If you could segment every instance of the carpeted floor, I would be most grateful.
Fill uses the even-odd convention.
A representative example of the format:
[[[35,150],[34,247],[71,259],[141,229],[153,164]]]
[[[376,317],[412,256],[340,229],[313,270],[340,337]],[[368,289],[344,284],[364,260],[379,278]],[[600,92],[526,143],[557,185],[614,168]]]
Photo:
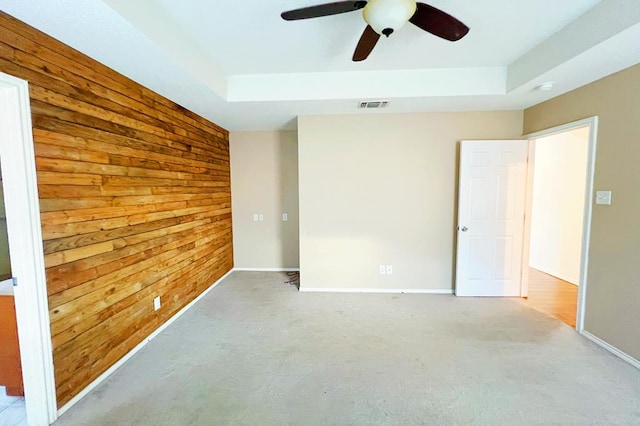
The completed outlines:
[[[444,425],[470,424],[487,425],[591,424],[640,425],[640,371],[583,338],[560,321],[508,299],[465,298],[443,295],[301,293],[285,283],[286,274],[235,272],[103,383],[61,417],[56,425]]]

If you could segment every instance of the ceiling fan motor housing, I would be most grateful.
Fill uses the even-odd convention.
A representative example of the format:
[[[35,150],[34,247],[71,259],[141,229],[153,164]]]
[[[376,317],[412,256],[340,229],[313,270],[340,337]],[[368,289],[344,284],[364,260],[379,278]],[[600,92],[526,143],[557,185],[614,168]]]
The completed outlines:
[[[363,13],[364,20],[371,26],[376,33],[388,36],[392,33],[400,28],[414,15],[417,6],[415,0],[370,0],[364,8]]]

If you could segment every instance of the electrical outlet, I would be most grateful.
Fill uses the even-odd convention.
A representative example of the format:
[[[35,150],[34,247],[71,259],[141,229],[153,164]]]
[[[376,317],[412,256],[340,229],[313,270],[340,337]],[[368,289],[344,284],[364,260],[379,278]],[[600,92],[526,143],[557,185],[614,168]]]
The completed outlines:
[[[391,275],[393,273],[393,269],[392,265],[387,265],[386,268],[386,273],[387,275]]]
[[[156,296],[158,297],[155,297],[153,302],[154,304],[154,310],[158,310],[161,306],[161,301],[160,296]]]
[[[386,266],[384,265],[379,265],[379,274],[383,274],[382,275],[386,274]]]

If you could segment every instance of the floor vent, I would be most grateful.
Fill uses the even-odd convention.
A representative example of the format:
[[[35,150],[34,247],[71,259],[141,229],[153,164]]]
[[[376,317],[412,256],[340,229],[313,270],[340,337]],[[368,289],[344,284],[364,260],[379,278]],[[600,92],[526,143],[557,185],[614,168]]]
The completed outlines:
[[[373,109],[386,107],[388,103],[388,101],[363,101],[359,103],[359,108]]]

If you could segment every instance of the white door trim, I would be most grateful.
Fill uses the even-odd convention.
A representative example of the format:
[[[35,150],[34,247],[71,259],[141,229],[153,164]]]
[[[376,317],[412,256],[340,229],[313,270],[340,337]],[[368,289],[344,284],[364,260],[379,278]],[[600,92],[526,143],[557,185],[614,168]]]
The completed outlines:
[[[598,116],[584,119],[547,129],[524,135],[529,141],[583,127],[589,127],[589,134],[586,183],[585,188],[585,200],[582,237],[580,271],[576,323],[576,330],[581,334],[584,330],[584,320],[586,301],[586,290],[587,286],[590,236],[593,200],[595,164],[598,123]],[[525,249],[527,253],[523,258],[523,289],[527,291],[528,278],[524,272],[528,267],[528,248],[530,244],[531,214],[531,204],[528,202],[525,220]],[[528,179],[527,190],[527,199],[532,198],[533,188],[532,181]],[[532,170],[535,158],[530,158],[529,166]]]
[[[10,201],[5,203],[10,251],[21,255],[11,255],[12,274],[19,281],[14,291],[27,415],[29,425],[48,425],[57,419],[56,398],[44,260],[32,130],[29,91],[27,82],[0,72],[0,158],[2,169],[5,199]]]
[[[531,215],[533,204],[533,182],[535,158],[535,142],[529,139],[529,146],[526,187],[525,212],[524,224],[523,243],[522,256],[521,279],[521,297],[528,297],[529,273],[528,274],[530,251],[531,229]]]

